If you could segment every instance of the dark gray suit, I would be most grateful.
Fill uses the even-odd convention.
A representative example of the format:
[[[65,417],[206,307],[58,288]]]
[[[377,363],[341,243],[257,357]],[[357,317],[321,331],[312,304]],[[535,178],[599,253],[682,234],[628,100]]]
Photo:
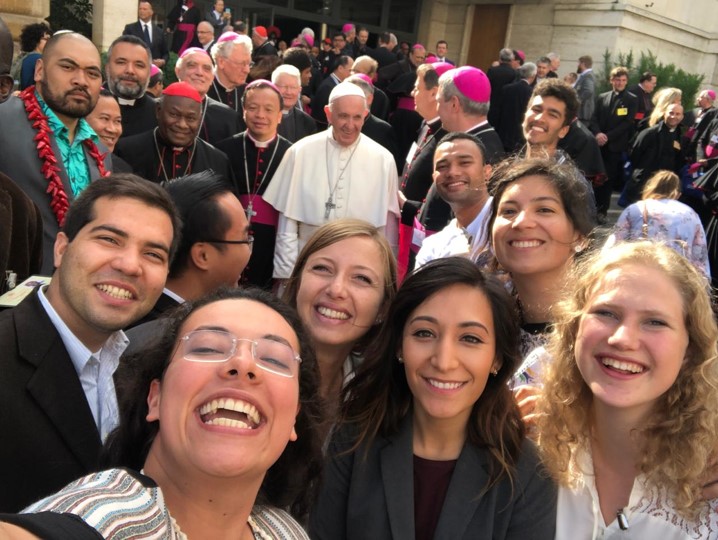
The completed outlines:
[[[329,456],[319,497],[310,516],[309,531],[311,538],[319,540],[361,539],[382,540],[415,539],[412,432],[412,422],[410,413],[402,422],[399,433],[390,439],[379,437],[369,449],[364,460],[365,446],[351,453],[346,453],[350,443],[336,441],[347,438],[340,432],[330,446]],[[553,483],[541,469],[533,444],[526,441],[517,466],[513,488],[508,480],[504,479],[486,493],[481,493],[488,480],[488,453],[467,443],[462,450],[451,479],[434,535],[435,540],[479,540],[484,539],[553,540],[555,532],[557,490]]]
[[[33,200],[40,210],[43,222],[43,258],[42,271],[43,275],[51,275],[53,268],[53,247],[59,228],[57,219],[50,206],[51,196],[46,193],[48,182],[41,173],[41,164],[34,140],[36,133],[27,118],[23,101],[16,97],[12,97],[0,107],[0,126],[4,126],[0,133],[0,171],[8,176]],[[55,138],[51,136],[53,151],[56,158],[65,192],[71,204],[74,198],[67,174],[62,163],[61,153],[55,142]],[[91,181],[100,177],[95,161],[85,149],[85,155],[89,168]],[[101,153],[106,153],[104,164],[107,171],[112,171],[110,153],[102,143],[97,143]]]
[[[95,470],[101,446],[100,437],[78,376],[61,338],[34,292],[16,308],[0,313],[0,387],[0,433],[4,434],[0,449],[0,512],[16,512],[31,503],[58,490],[73,480]]]
[[[595,79],[592,71],[579,74],[575,87],[576,92],[580,101],[580,104],[577,116],[584,124],[588,126],[594,113],[595,103]]]

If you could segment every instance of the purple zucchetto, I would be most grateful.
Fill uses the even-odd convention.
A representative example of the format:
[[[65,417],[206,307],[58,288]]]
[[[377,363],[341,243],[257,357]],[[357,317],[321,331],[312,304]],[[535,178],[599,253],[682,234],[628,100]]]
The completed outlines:
[[[491,89],[490,83],[485,73],[480,69],[470,66],[465,66],[453,69],[446,72],[460,93],[470,100],[483,103],[490,101]]]
[[[455,66],[447,62],[438,61],[431,64],[434,69],[439,77],[448,71],[455,68]]]

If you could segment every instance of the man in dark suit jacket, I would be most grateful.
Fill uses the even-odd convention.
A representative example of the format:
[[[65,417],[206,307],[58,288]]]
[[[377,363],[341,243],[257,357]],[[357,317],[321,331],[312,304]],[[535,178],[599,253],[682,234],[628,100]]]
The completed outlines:
[[[43,225],[43,274],[50,275],[53,269],[53,245],[66,208],[62,201],[72,201],[86,185],[112,170],[111,160],[106,149],[84,118],[94,107],[99,97],[101,77],[101,62],[96,47],[85,37],[75,33],[55,35],[48,43],[38,66],[37,81],[44,83],[34,88],[41,100],[35,102],[35,92],[25,93],[22,98],[12,97],[0,106],[0,171],[10,177],[40,209]],[[75,142],[75,156],[86,165],[69,172],[65,167],[63,156],[69,154],[68,144],[61,146],[52,127],[45,133],[50,148],[47,153],[39,154],[35,138],[40,134],[41,127],[28,117],[25,101],[32,107],[45,103],[52,115],[50,126],[65,127]],[[62,96],[76,88],[69,78],[64,78],[58,64],[61,58],[71,59],[86,73],[93,75],[85,78],[87,83],[78,86],[86,94],[86,99],[78,98],[75,105],[44,101],[43,95],[47,92]],[[46,163],[56,163],[57,171],[54,193],[48,193],[48,179],[43,172]]]
[[[388,33],[381,33],[378,38],[378,46],[374,49],[367,51],[367,54],[377,61],[380,69],[399,61],[396,54],[391,51],[391,35]]]
[[[0,314],[0,430],[7,438],[0,448],[0,512],[15,512],[97,468],[101,444],[118,422],[117,399],[112,377],[127,342],[121,329],[148,312],[162,291],[179,230],[179,223],[169,196],[163,189],[132,175],[117,175],[109,180],[92,183],[71,206],[62,232],[58,234],[54,248],[54,262],[57,269],[49,286],[38,289],[17,307]]]
[[[598,97],[590,127],[601,149],[607,176],[607,182],[600,186],[594,188],[599,222],[604,221],[610,205],[611,192],[613,188],[622,186],[622,180],[624,161],[623,154],[629,150],[630,140],[634,130],[634,120],[638,105],[638,98],[626,90],[628,78],[628,70],[623,67],[615,67],[610,74],[610,80],[613,90],[603,93]]]
[[[511,64],[514,59],[513,49],[505,48],[499,52],[499,65],[490,67],[486,74],[489,80],[491,87],[490,107],[488,114],[488,120],[491,125],[497,125],[500,116],[503,94],[503,87],[515,81],[517,76],[515,71]]]
[[[225,12],[225,7],[224,0],[214,0],[213,4],[211,9],[207,10],[205,17],[205,21],[210,23],[213,28],[214,39],[217,39],[223,32],[223,30],[226,26],[231,24],[231,13],[227,10]]]
[[[517,69],[519,80],[505,86],[503,90],[504,95],[498,123],[496,127],[496,131],[501,139],[505,150],[510,153],[519,150],[525,141],[523,134],[522,124],[528,103],[531,96],[533,83],[536,77],[537,65],[531,62],[527,62]]]
[[[152,63],[161,68],[165,65],[169,58],[169,51],[165,39],[163,30],[152,21],[153,13],[152,4],[147,0],[139,1],[138,12],[139,21],[126,25],[123,31],[122,35],[132,35],[141,39],[147,44],[150,49],[152,57]]]
[[[652,95],[657,83],[657,75],[647,71],[641,74],[638,84],[631,87],[627,90],[638,98],[638,103],[635,120],[637,122],[649,117],[654,108],[652,101]]]
[[[335,63],[332,67],[332,72],[320,85],[311,103],[311,115],[316,122],[319,129],[326,129],[328,125],[327,117],[324,108],[329,103],[329,96],[334,87],[344,80],[351,74],[351,70],[353,63],[353,59],[345,55],[341,55],[335,58]]]

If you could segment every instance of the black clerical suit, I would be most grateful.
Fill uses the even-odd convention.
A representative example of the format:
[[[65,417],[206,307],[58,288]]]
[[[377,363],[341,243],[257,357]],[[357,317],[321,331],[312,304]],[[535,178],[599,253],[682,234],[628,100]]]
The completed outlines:
[[[158,59],[164,60],[165,64],[169,59],[169,51],[165,39],[163,30],[153,23],[151,21],[149,25],[151,29],[149,46],[153,60]],[[138,20],[137,22],[129,24],[124,27],[123,35],[132,35],[145,41],[145,38],[141,21]]]
[[[258,148],[246,131],[218,143],[217,148],[225,153],[230,159],[234,191],[248,214],[254,243],[250,259],[242,275],[242,282],[253,284],[269,290],[272,286],[274,251],[277,231],[278,213],[271,205],[264,201],[262,197],[284,155],[292,143],[279,135],[264,148]]]
[[[123,131],[120,139],[125,138],[140,134],[153,129],[157,126],[157,119],[156,114],[157,102],[150,94],[146,94],[135,100],[127,100],[115,97],[120,106]]]
[[[195,143],[192,147],[174,148],[161,137],[158,130],[153,130],[135,136],[121,139],[117,144],[114,152],[128,163],[132,168],[135,174],[153,182],[162,183],[174,178],[211,169],[228,180],[231,176],[229,162],[225,154],[199,138],[195,139]]]
[[[198,135],[201,139],[214,146],[221,141],[245,130],[246,126],[242,117],[235,111],[226,105],[206,96],[203,101],[202,108],[203,120]]]

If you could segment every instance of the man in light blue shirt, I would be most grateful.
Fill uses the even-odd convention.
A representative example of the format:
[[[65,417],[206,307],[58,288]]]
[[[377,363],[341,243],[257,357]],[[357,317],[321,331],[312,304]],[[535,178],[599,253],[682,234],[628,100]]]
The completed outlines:
[[[0,314],[0,428],[6,439],[0,450],[0,512],[14,512],[96,468],[101,444],[118,423],[117,398],[112,377],[128,341],[121,329],[148,313],[162,291],[178,239],[180,224],[169,196],[161,187],[133,175],[119,174],[92,183],[74,202],[68,211],[63,229],[57,236],[53,253],[56,270],[48,287],[35,293],[15,308]]]

